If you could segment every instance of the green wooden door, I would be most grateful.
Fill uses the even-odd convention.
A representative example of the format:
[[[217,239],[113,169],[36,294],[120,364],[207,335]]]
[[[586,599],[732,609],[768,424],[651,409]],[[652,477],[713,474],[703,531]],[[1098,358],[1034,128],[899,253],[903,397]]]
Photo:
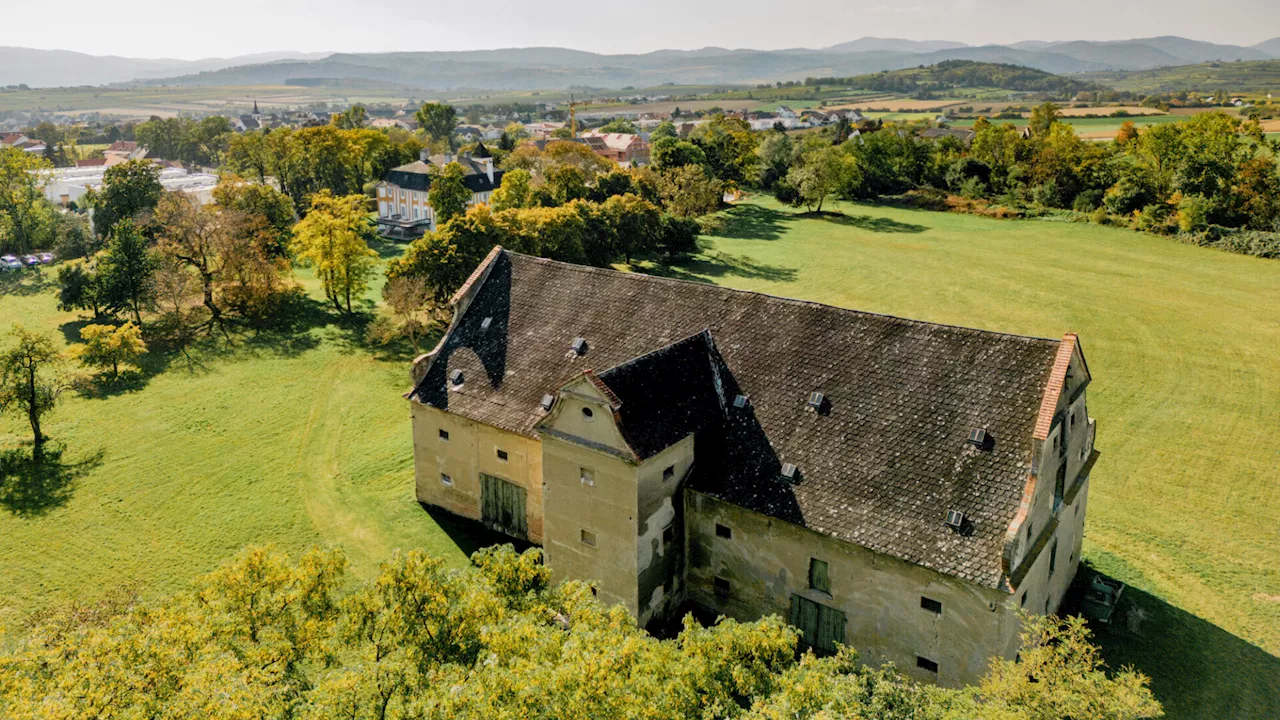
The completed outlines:
[[[791,598],[791,614],[790,623],[802,632],[801,641],[803,647],[811,647],[819,654],[835,653],[836,643],[843,643],[846,618],[844,613],[798,595],[793,594]]]
[[[524,488],[497,477],[481,473],[480,477],[482,488],[481,508],[482,522],[488,527],[520,539],[527,539],[526,496]]]

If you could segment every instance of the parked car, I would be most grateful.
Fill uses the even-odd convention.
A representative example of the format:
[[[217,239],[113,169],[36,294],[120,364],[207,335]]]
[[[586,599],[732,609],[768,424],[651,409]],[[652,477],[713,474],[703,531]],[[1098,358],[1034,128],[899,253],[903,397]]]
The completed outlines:
[[[1087,590],[1081,605],[1081,611],[1085,616],[1104,624],[1110,624],[1117,605],[1125,587],[1123,582],[1099,575],[1093,578]]]
[[[17,257],[10,255],[0,256],[0,270],[18,270],[22,268],[22,264]]]
[[[39,260],[42,264],[48,264],[54,262],[54,254],[46,252],[44,253],[39,253],[37,256]]]
[[[22,262],[24,266],[33,268],[38,266],[40,262],[38,257],[34,255],[26,255],[22,257]]]

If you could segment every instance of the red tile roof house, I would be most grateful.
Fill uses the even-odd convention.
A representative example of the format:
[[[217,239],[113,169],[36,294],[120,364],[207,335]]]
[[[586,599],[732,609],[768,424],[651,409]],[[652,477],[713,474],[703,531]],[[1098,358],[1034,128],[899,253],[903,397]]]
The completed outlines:
[[[595,133],[587,132],[581,136],[596,153],[612,160],[625,167],[650,164],[650,144],[637,134],[621,133]]]
[[[978,680],[992,657],[1013,658],[1018,651],[1019,612],[1052,613],[1060,604],[1079,563],[1095,432],[1085,401],[1091,378],[1078,337],[1035,338],[930,323],[684,281],[561,263],[495,248],[452,299],[453,319],[439,346],[415,361],[410,399],[418,500],[541,545],[555,577],[591,580],[602,600],[627,606],[641,624],[669,620],[690,606],[744,620],[777,613],[800,629],[805,643],[823,653],[847,642],[872,664],[889,661],[918,678],[953,686]]]

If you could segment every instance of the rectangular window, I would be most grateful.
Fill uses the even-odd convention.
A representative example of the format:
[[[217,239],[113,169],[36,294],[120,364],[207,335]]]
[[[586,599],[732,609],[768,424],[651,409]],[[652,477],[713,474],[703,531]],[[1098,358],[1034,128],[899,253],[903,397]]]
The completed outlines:
[[[593,471],[584,467],[580,469],[580,483],[587,486],[594,486],[594,475]]]
[[[596,537],[595,533],[582,528],[580,538],[582,543],[594,547],[596,546]]]
[[[815,558],[811,558],[809,569],[809,588],[830,594],[830,580],[829,576],[828,563]]]
[[[916,659],[917,667],[936,674],[938,671],[938,663],[918,655]]]
[[[728,596],[730,592],[730,583],[728,579],[720,577],[716,577],[714,580],[714,589],[716,594],[720,596]]]
[[[1027,534],[1026,532],[1027,541],[1030,542],[1032,538],[1034,525],[1032,522],[1028,522],[1027,527]]]
[[[942,612],[942,603],[927,597],[921,596],[920,603],[921,608],[940,615]]]
[[[1058,542],[1056,538],[1051,548],[1049,560],[1049,577],[1052,578],[1056,568],[1056,555],[1058,547]]]
[[[1027,598],[1027,594],[1028,593],[1024,592],[1021,597],[1020,602],[1020,607],[1025,609],[1026,605]]]
[[[664,468],[662,477],[664,482],[672,480],[674,478],[675,466],[674,465]]]
[[[439,438],[443,441],[449,441],[449,432],[444,429],[439,429],[438,434]]]
[[[507,452],[503,450],[497,448],[496,453],[497,459],[502,462],[507,462],[509,458]]]
[[[453,480],[449,475],[441,473],[441,481],[443,485],[448,486],[453,486]]]
[[[674,543],[674,525],[668,525],[663,529],[662,538],[663,546],[664,550],[669,547]]]
[[[726,526],[717,523],[715,527],[716,535],[721,538],[730,539],[732,538],[732,530]]]

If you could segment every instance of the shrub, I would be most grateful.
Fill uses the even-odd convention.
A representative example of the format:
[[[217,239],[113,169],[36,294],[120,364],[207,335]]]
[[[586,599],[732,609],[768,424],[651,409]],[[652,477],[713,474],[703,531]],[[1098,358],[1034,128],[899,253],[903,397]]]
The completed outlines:
[[[1202,195],[1187,195],[1182,198],[1178,205],[1178,219],[1179,229],[1184,233],[1191,233],[1201,231],[1209,225],[1209,217],[1212,210],[1212,204],[1210,200]]]
[[[1077,195],[1073,202],[1072,209],[1078,212],[1090,212],[1100,209],[1104,195],[1103,191],[1094,189],[1084,191]]]

